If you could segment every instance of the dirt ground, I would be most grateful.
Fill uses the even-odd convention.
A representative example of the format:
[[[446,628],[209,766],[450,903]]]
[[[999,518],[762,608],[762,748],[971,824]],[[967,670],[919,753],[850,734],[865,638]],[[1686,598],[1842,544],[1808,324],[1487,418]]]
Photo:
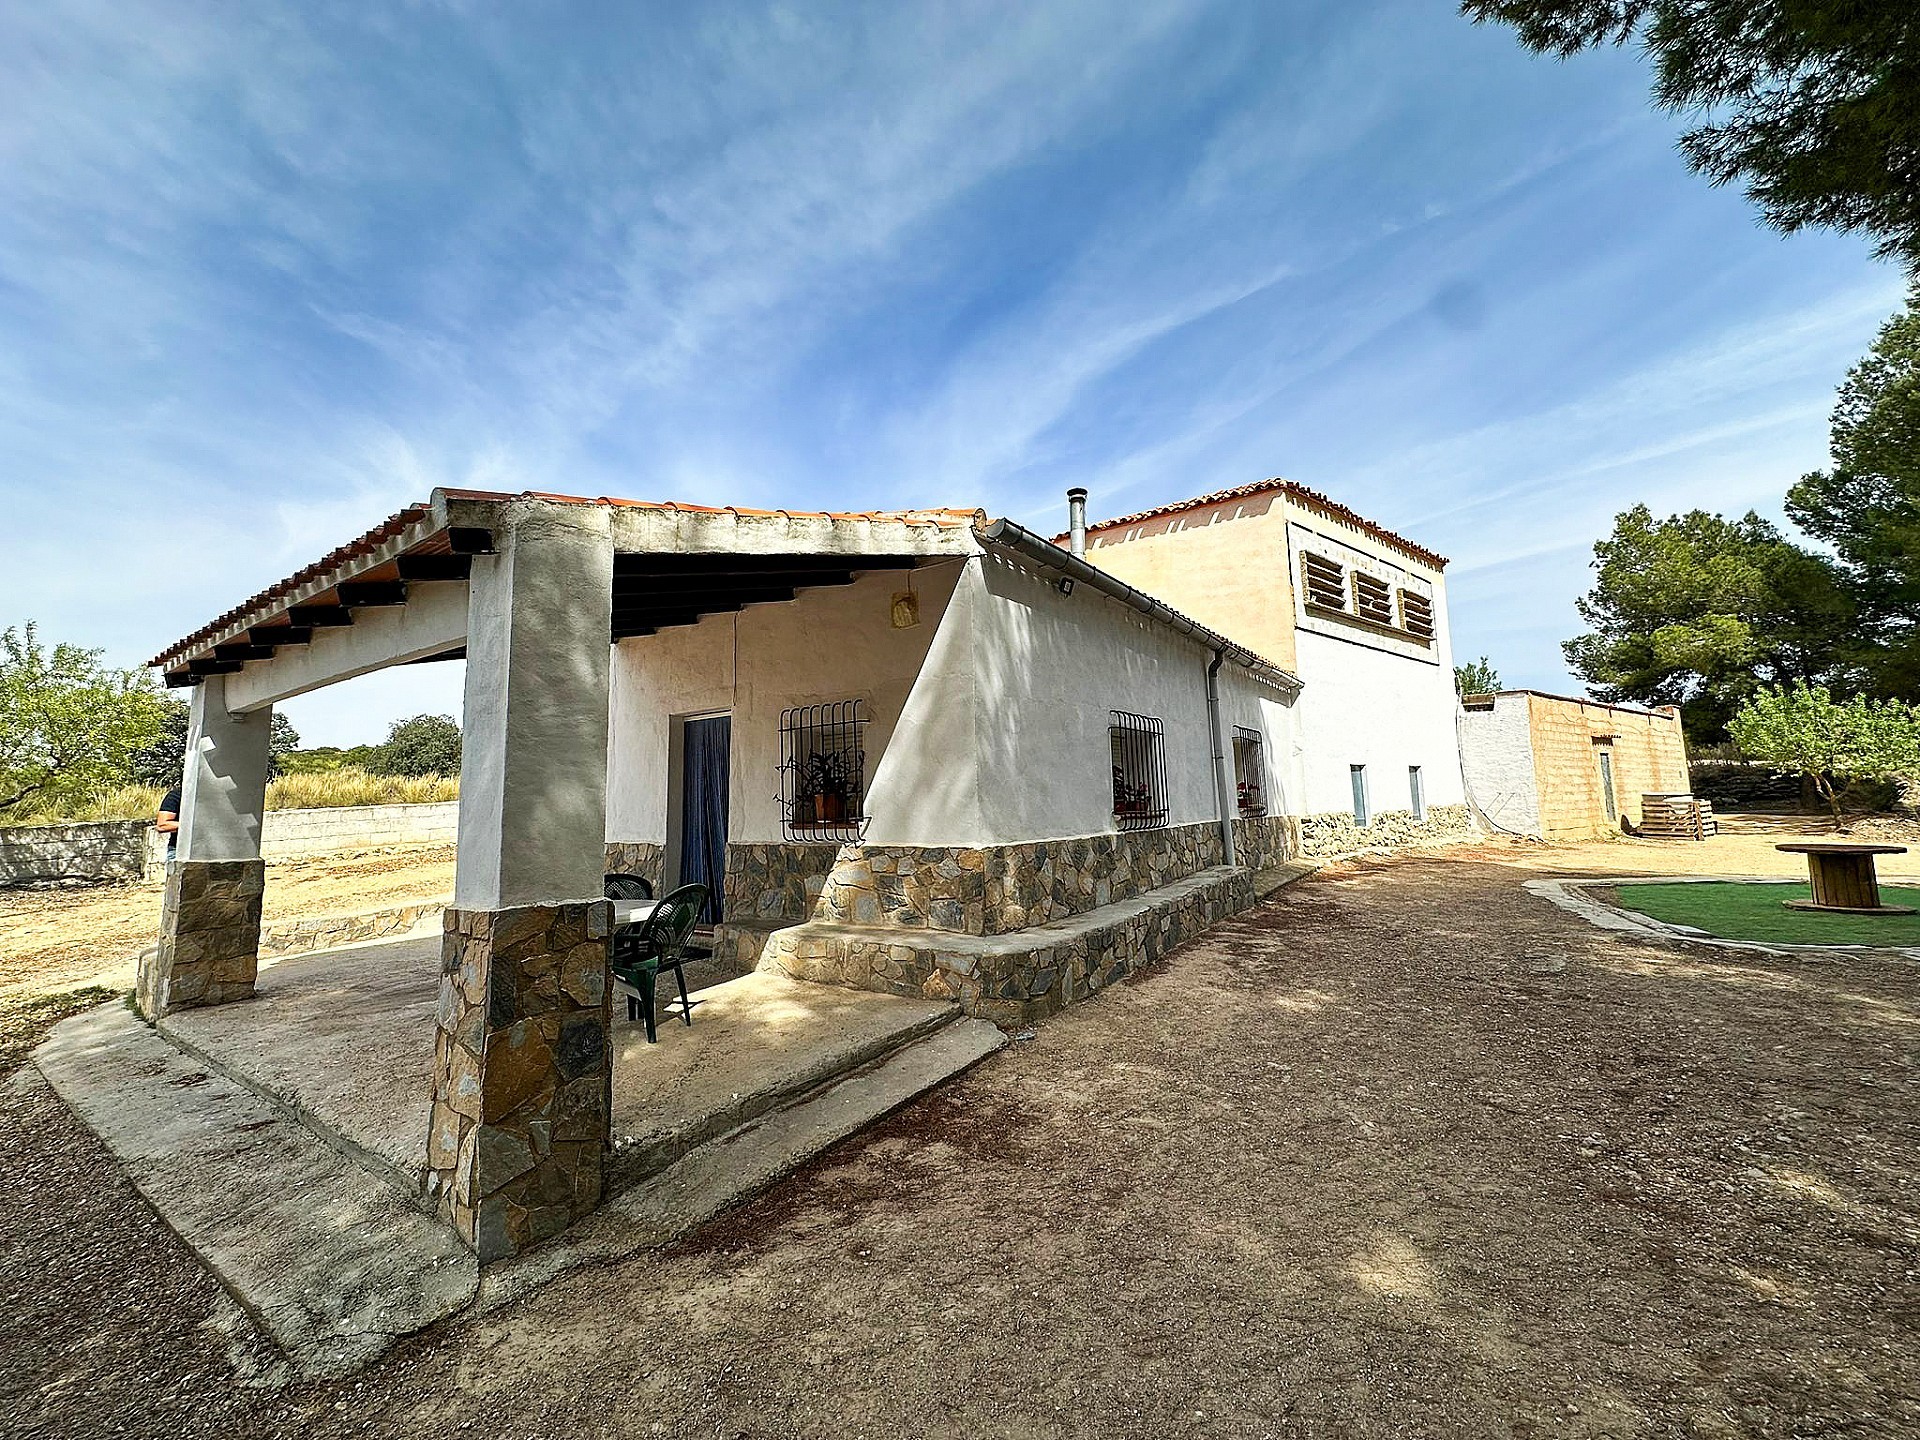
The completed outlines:
[[[269,1390],[237,1383],[263,1363],[257,1340],[44,1088],[0,1086],[0,1435],[489,1434],[519,1436],[1911,1436],[1920,1432],[1920,967],[1889,953],[1790,959],[1651,945],[1592,928],[1520,888],[1538,874],[1777,873],[1786,857],[1732,835],[1707,846],[1480,847],[1337,867],[1222,926],[1141,978],[1080,1006],[671,1251],[569,1276],[495,1317],[418,1336],[352,1382]]]
[[[92,887],[0,891],[0,1006],[27,993],[50,993],[91,982],[131,987],[137,953],[157,941],[162,885],[158,882]],[[452,894],[455,850],[450,846],[396,847],[267,865],[263,916],[266,922],[348,914]]]

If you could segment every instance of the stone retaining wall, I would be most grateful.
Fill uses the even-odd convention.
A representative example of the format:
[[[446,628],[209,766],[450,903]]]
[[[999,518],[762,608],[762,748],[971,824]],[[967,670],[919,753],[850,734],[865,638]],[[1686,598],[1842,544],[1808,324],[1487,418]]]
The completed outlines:
[[[1366,850],[1463,841],[1475,838],[1477,833],[1466,805],[1430,806],[1425,821],[1417,821],[1410,811],[1390,811],[1373,815],[1371,825],[1359,826],[1350,813],[1342,812],[1305,817],[1301,822],[1300,855],[1307,858],[1324,859]]]
[[[1214,821],[1184,826],[992,847],[818,846],[731,846],[727,881],[728,921],[760,927],[778,920],[811,920],[988,935],[1008,934],[1139,896],[1223,863],[1219,827]],[[1272,816],[1236,820],[1235,840],[1239,864],[1256,870],[1290,860],[1298,846],[1288,817]],[[737,870],[735,851],[751,852]]]
[[[1222,868],[1216,878],[1192,877],[1168,887],[1166,897],[1115,907],[1123,912],[1112,923],[1088,927],[1069,921],[1033,928],[1004,945],[957,937],[942,940],[940,933],[821,923],[780,930],[769,936],[760,965],[804,979],[888,993],[957,1001],[968,1014],[1006,1025],[1030,1022],[1089,997],[1126,974],[1151,963],[1220,920],[1251,907],[1255,900],[1253,870]]]
[[[258,953],[263,958],[308,953],[379,938],[402,935],[441,915],[446,907],[443,901],[430,901],[343,916],[308,918],[262,927]]]
[[[146,872],[148,836],[153,831],[149,821],[134,820],[0,829],[0,887],[64,882],[96,883],[140,880]]]

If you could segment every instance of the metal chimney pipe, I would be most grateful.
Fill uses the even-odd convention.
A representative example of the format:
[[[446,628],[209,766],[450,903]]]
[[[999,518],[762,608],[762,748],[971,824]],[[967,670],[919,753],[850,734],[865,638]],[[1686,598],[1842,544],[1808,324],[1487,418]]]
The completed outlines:
[[[1088,493],[1084,487],[1073,487],[1068,490],[1070,554],[1078,558],[1084,558],[1086,551],[1086,504]]]

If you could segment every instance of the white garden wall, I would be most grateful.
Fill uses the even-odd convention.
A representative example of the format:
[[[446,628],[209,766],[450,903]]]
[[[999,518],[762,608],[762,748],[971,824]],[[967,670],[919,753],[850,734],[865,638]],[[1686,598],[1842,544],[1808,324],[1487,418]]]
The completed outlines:
[[[94,883],[137,879],[163,865],[168,857],[166,838],[144,820],[0,829],[0,887],[67,880]],[[262,822],[262,858],[284,860],[343,851],[401,845],[454,843],[457,831],[458,802],[267,811]]]

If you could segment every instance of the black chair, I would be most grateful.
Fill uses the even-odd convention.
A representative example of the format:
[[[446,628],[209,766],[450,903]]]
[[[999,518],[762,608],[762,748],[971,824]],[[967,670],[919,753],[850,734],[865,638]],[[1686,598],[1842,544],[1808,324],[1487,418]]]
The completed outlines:
[[[629,901],[634,900],[650,900],[654,898],[654,891],[650,882],[641,876],[626,873],[610,872],[605,875],[603,893],[606,899]]]
[[[662,898],[644,920],[620,928],[613,937],[611,968],[613,975],[638,993],[628,1001],[628,1018],[643,1020],[648,1043],[657,1041],[655,1009],[656,983],[660,970],[672,971],[679,986],[679,1014],[690,1027],[692,1002],[684,973],[687,943],[709,896],[708,887],[695,883],[678,888]]]

